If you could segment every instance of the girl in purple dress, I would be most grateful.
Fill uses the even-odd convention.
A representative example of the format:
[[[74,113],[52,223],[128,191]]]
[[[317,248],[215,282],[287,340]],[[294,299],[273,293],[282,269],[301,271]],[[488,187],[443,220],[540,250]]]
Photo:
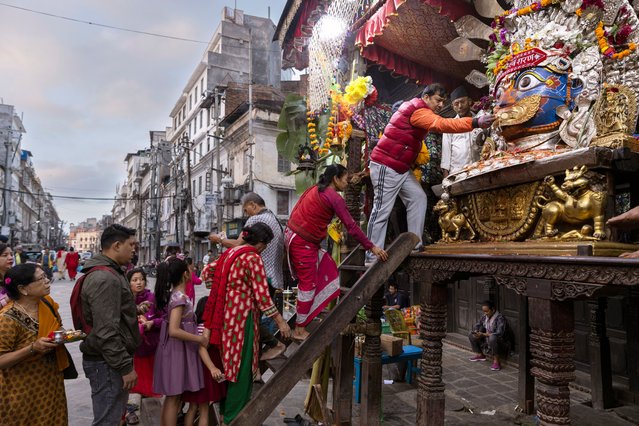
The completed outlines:
[[[186,391],[197,391],[204,386],[202,364],[198,355],[199,345],[207,345],[207,338],[198,335],[196,321],[192,303],[185,293],[185,285],[190,276],[188,265],[184,260],[174,257],[170,257],[158,266],[155,291],[157,308],[161,310],[165,308],[167,313],[161,327],[160,339],[156,354],[153,381],[153,389],[155,393],[166,395],[162,408],[161,425],[175,425],[180,407],[180,395]]]

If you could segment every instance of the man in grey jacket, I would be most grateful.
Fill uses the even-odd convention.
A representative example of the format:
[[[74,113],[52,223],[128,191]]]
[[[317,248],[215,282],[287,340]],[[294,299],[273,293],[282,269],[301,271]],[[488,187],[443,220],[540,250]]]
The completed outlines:
[[[133,367],[133,357],[140,341],[135,300],[122,268],[131,262],[136,246],[135,230],[114,223],[104,230],[101,237],[102,252],[85,263],[84,272],[88,274],[83,283],[81,293],[82,312],[85,320],[92,328],[86,339],[80,344],[80,349],[83,354],[83,368],[91,386],[92,402],[94,418],[92,425],[109,426],[118,425],[125,410],[129,390],[134,387],[137,381],[137,376]],[[109,269],[90,271],[98,266]]]

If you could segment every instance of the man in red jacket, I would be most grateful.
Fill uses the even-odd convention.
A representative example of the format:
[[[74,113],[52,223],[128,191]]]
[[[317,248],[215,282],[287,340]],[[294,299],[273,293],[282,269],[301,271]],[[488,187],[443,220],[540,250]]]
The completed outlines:
[[[389,216],[398,195],[406,207],[407,213],[408,230],[421,238],[423,232],[427,205],[426,196],[410,169],[421,149],[423,140],[430,131],[441,133],[464,133],[476,128],[488,128],[494,120],[493,115],[487,115],[477,118],[467,117],[451,119],[443,118],[437,114],[443,106],[447,94],[445,88],[440,83],[433,83],[426,87],[421,97],[404,102],[393,115],[382,136],[370,155],[370,176],[373,184],[374,194],[373,208],[369,219],[368,230],[368,238],[377,246],[383,249]],[[367,253],[367,263],[374,262],[375,258],[371,253]],[[422,240],[415,248],[420,249]]]

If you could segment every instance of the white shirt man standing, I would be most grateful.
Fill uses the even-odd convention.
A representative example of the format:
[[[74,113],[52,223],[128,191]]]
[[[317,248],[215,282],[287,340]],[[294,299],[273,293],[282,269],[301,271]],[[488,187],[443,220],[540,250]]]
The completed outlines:
[[[443,133],[441,165],[444,177],[462,170],[464,166],[472,163],[478,161],[483,141],[483,133],[482,129],[474,129],[470,132],[453,134],[449,133]],[[466,117],[473,117],[471,111],[472,101],[463,85],[453,91],[450,96],[452,107],[457,114],[455,118]]]
[[[203,256],[203,261],[202,259],[203,265],[207,265],[210,262],[212,254],[212,250],[208,250],[207,254]]]

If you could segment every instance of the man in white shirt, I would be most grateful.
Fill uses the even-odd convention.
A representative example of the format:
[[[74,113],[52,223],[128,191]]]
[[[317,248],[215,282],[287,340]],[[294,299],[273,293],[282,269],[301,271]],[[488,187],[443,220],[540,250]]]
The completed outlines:
[[[207,254],[204,256],[202,261],[203,263],[203,265],[207,265],[210,262],[212,254],[212,250],[208,250]]]
[[[482,129],[475,129],[466,133],[448,134],[450,133],[443,134],[442,145],[441,166],[444,177],[462,170],[464,166],[479,160],[480,151],[484,138],[484,134]],[[460,86],[453,91],[450,96],[451,102],[453,109],[457,114],[455,118],[466,117],[474,117],[471,112],[472,100],[463,86]]]

